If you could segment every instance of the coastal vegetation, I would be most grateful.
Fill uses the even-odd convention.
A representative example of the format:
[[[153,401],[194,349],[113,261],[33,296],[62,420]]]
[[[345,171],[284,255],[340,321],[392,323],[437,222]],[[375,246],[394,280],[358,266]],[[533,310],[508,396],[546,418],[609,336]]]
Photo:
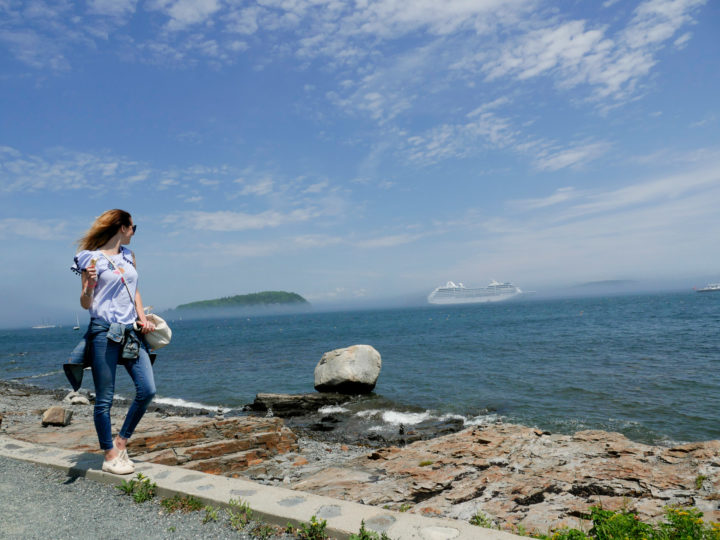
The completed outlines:
[[[116,488],[128,495],[133,497],[133,500],[137,503],[142,503],[151,500],[155,497],[157,490],[157,485],[154,483],[147,477],[141,473],[137,473],[136,478],[128,481],[123,480]]]
[[[192,496],[182,496],[177,494],[169,498],[164,498],[161,502],[161,504],[168,513],[173,513],[177,511],[187,513],[200,510],[204,508],[203,502]]]
[[[307,300],[297,293],[282,291],[264,291],[262,292],[232,296],[209,300],[205,300],[188,303],[177,306],[177,310],[202,309],[227,308],[268,306],[289,305],[295,305],[310,304]]]
[[[296,526],[289,524],[285,527],[277,527],[261,521],[253,521],[253,511],[247,502],[240,499],[230,499],[226,509],[229,527],[237,531],[249,533],[255,538],[266,539],[282,534],[292,535],[298,540],[331,540],[326,530],[327,520],[318,520],[314,514],[308,523],[302,522]],[[177,494],[160,500],[160,504],[167,513],[181,512],[186,513],[204,510],[203,524],[220,521],[220,508],[209,505],[205,505],[196,497]],[[148,477],[139,472],[134,479],[121,481],[115,488],[132,497],[136,503],[142,503],[154,499],[157,493],[157,485]],[[365,529],[364,520],[358,533],[350,535],[350,540],[392,540],[384,533],[380,534]],[[175,532],[175,528],[171,527],[168,531]]]
[[[392,540],[384,532],[380,534],[376,532],[365,529],[364,519],[361,523],[361,527],[358,533],[350,535],[349,540]]]
[[[559,528],[546,534],[536,533],[528,533],[523,527],[514,527],[513,533],[543,540],[720,540],[720,523],[707,522],[702,519],[703,513],[695,508],[667,507],[665,511],[665,519],[656,523],[646,523],[640,520],[637,514],[630,510],[611,511],[598,507],[591,507],[590,514],[585,517],[593,523],[588,532],[573,528]],[[470,520],[471,524],[487,528],[499,529],[492,520],[480,511]]]
[[[326,540],[329,538],[326,532],[326,528],[327,524],[326,520],[317,520],[316,516],[313,515],[309,523],[303,523],[295,530],[300,540]]]

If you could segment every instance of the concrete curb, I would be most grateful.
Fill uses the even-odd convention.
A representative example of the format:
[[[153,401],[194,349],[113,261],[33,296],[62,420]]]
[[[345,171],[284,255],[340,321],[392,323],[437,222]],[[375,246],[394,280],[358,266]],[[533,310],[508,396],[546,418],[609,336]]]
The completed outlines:
[[[420,539],[425,540],[477,539],[482,540],[509,540],[521,538],[510,533],[477,527],[461,521],[408,514],[283,488],[263,485],[249,481],[204,473],[181,468],[137,461],[136,472],[141,472],[157,484],[160,496],[191,495],[212,506],[227,507],[230,499],[242,499],[263,521],[282,526],[309,522],[311,516],[326,520],[328,534],[341,540],[347,540],[350,534],[358,532],[363,520],[367,529],[385,533],[394,540]],[[102,459],[101,454],[81,453],[27,442],[0,435],[0,455],[61,470],[72,476],[81,476],[115,486],[135,475],[119,476],[101,471]]]

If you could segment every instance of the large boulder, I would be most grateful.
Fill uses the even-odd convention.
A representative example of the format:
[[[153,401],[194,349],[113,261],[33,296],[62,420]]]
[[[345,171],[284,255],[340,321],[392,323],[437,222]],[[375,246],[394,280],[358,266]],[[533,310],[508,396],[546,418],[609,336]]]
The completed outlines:
[[[324,354],[314,370],[314,388],[320,392],[335,392],[345,394],[357,394],[370,393],[374,389],[381,370],[382,363],[380,353],[370,345],[354,345],[347,348],[333,350]]]

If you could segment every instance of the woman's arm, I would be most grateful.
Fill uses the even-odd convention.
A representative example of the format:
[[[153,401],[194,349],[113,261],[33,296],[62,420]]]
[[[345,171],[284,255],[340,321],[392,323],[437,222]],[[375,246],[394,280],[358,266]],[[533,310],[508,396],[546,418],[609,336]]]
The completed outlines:
[[[135,302],[136,312],[138,316],[138,320],[142,328],[141,332],[144,334],[151,332],[155,330],[155,325],[151,322],[147,320],[146,314],[145,314],[141,296],[138,289],[136,287]],[[131,252],[133,261],[133,266],[137,267],[136,264],[136,260],[134,252]]]
[[[148,321],[144,311],[142,300],[139,290],[136,289],[135,302],[136,311],[138,315],[138,320],[142,327],[142,333],[145,334],[151,332],[155,330],[155,326],[152,322]]]
[[[94,263],[94,259],[88,267],[81,273],[81,282],[82,286],[80,300],[81,307],[84,309],[88,309],[92,306],[95,288],[97,284],[97,270]]]

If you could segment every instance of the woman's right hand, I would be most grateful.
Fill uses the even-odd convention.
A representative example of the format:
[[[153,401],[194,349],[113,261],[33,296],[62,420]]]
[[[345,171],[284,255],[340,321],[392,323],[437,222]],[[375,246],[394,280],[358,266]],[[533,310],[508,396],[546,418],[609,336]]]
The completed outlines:
[[[91,288],[95,287],[97,283],[97,270],[96,265],[92,264],[86,268],[87,274],[87,286]]]

